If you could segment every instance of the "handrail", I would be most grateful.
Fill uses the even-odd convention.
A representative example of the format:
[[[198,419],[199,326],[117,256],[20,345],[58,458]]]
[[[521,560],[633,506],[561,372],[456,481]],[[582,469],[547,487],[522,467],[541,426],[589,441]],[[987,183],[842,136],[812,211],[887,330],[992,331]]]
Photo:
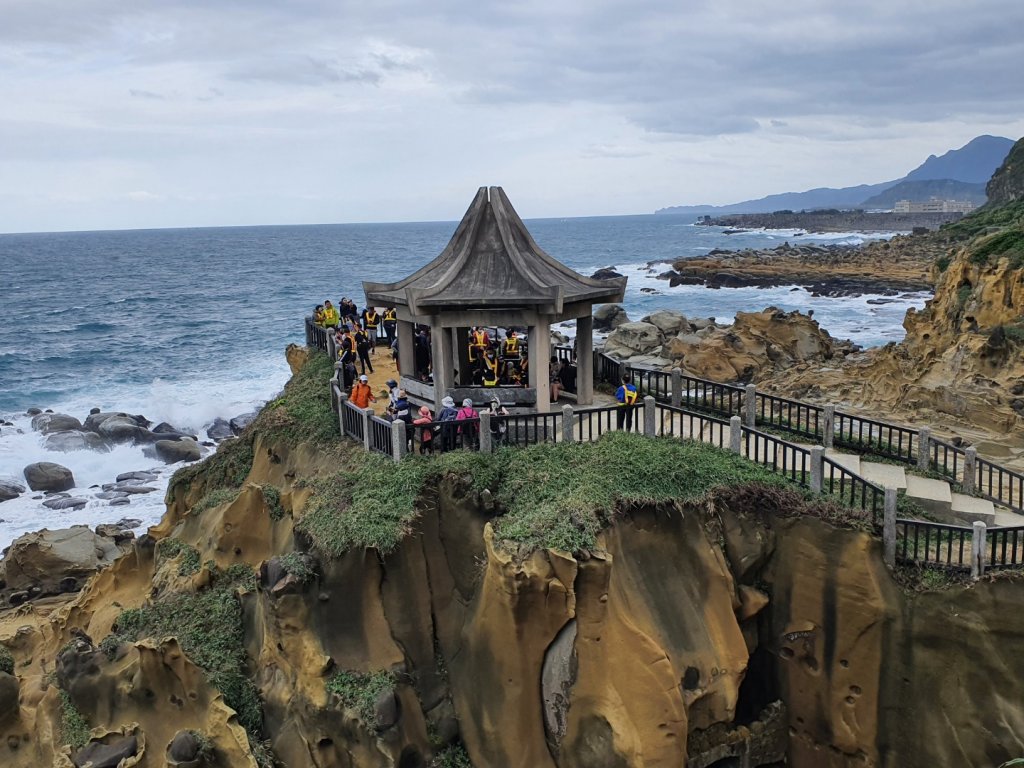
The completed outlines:
[[[980,496],[1005,506],[1017,512],[1024,512],[1024,474],[995,464],[987,459],[978,456],[976,464],[975,492]]]
[[[836,411],[834,445],[861,451],[867,450],[878,455],[915,464],[918,460],[916,449],[919,435],[916,431],[903,426],[842,412]]]
[[[659,405],[658,412],[657,435],[662,436],[678,437],[707,443],[723,449],[728,447],[730,442],[730,422],[719,418],[668,405]]]
[[[391,436],[391,422],[388,421],[376,415],[371,415],[369,420],[370,428],[370,436],[369,447],[371,451],[375,451],[387,455],[391,455],[392,451]]]
[[[810,486],[810,469],[811,459],[809,450],[772,435],[753,429],[742,427],[742,442],[746,457],[762,465],[800,485],[806,487]]]
[[[824,420],[824,408],[807,403],[767,393],[755,392],[755,416],[757,425],[766,425],[805,437],[816,439],[822,437]]]
[[[987,567],[999,569],[1024,565],[1024,526],[997,528],[987,532],[989,555]]]
[[[831,493],[852,507],[857,507],[871,514],[871,523],[878,525],[879,515],[884,506],[884,489],[866,480],[830,458],[822,456],[822,489],[828,488]]]
[[[898,519],[896,522],[898,543],[896,555],[899,560],[957,568],[969,568],[972,548],[973,529],[968,527],[917,520]]]

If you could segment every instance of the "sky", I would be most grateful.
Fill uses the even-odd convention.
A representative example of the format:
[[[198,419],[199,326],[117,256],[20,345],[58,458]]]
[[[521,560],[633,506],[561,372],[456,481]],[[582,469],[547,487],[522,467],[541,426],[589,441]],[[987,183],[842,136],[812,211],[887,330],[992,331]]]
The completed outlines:
[[[931,154],[941,154],[985,133],[1017,139],[1024,135],[1024,6],[1020,0],[790,0],[783,4],[748,0],[583,0],[492,2],[382,0],[0,0],[0,232],[334,222],[457,220],[481,185],[501,185],[523,217],[649,213],[669,205],[724,204],[784,191],[879,182],[901,177]]]

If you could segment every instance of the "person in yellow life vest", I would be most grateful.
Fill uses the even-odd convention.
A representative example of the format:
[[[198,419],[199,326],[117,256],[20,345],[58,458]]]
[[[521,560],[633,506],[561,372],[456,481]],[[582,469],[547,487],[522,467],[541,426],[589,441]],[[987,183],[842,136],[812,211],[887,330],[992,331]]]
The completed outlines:
[[[636,407],[638,396],[638,392],[635,385],[631,383],[631,379],[628,374],[622,376],[622,384],[616,391],[615,395],[618,407],[616,414],[617,426],[621,431],[624,427],[626,431],[631,431],[633,422],[633,413]]]
[[[338,311],[332,304],[330,300],[325,300],[324,307],[322,315],[323,319],[323,325],[329,328],[333,328],[337,327],[340,321],[340,317]]]
[[[514,330],[510,329],[502,346],[502,357],[506,360],[518,360],[520,357],[520,343],[517,334]]]
[[[380,320],[380,316],[377,312],[375,307],[368,307],[363,310],[362,316],[363,326],[367,334],[370,344],[370,354],[374,354],[378,341],[377,336]]]
[[[312,317],[314,324],[319,325],[323,325],[323,304],[318,304],[315,308]]]
[[[397,322],[397,311],[395,307],[386,307],[382,315],[383,330],[386,337],[388,347],[391,348],[394,343],[396,338]]]
[[[490,339],[485,329],[477,327],[473,327],[470,334],[469,346],[470,358],[474,359],[485,351],[490,345]]]
[[[487,349],[482,358],[483,370],[483,385],[487,387],[497,386],[499,375],[499,361],[493,349]]]

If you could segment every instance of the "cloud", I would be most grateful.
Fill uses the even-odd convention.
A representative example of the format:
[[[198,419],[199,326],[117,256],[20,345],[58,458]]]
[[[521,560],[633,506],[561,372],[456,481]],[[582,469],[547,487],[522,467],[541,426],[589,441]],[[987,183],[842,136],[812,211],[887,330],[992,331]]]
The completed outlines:
[[[130,96],[134,98],[161,100],[165,98],[163,95],[152,91],[132,88],[129,91]]]

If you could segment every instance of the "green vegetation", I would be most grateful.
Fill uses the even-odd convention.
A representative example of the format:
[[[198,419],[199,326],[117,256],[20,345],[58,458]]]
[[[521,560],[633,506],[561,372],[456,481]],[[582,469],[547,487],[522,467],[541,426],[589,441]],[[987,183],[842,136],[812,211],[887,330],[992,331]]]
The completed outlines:
[[[968,285],[961,285],[957,291],[957,306],[958,310],[962,310],[970,297],[973,290],[972,286]]]
[[[431,768],[473,768],[472,762],[462,745],[453,745],[446,748],[436,755],[428,766]]]
[[[171,481],[170,488],[181,487],[186,488],[200,482],[208,494],[219,489],[239,489],[251,470],[254,457],[253,450],[253,433],[248,430],[242,436],[222,442],[215,453],[204,461],[194,463],[177,471]]]
[[[338,441],[338,426],[336,417],[331,407],[328,383],[334,372],[333,364],[324,352],[316,352],[292,378],[281,395],[263,409],[251,427],[273,442],[280,441],[290,445],[296,445],[303,442],[321,445],[336,445]]]
[[[236,589],[254,589],[256,577],[252,570],[242,565],[235,565],[216,575],[212,586],[200,592],[169,594],[142,608],[124,610],[115,622],[113,634],[100,645],[109,654],[118,644],[148,638],[159,640],[168,636],[176,637],[188,657],[203,670],[212,685],[221,691],[227,704],[238,713],[239,721],[252,736],[258,736],[261,729],[261,704],[257,690],[246,674],[247,657],[245,652],[241,609]]]
[[[951,256],[945,255],[938,258],[935,263],[938,270],[941,273],[945,272],[951,264]]]
[[[944,225],[940,229],[940,233],[944,234],[956,241],[964,241],[972,239],[990,228],[997,228],[1002,229],[1012,227],[1020,228],[1022,219],[1024,219],[1024,199],[1009,204],[990,208],[985,206],[958,220]]]
[[[1024,345],[1024,321],[1019,322],[1003,326],[1004,333],[1007,339],[1014,343]]]
[[[238,497],[239,491],[237,488],[218,488],[208,493],[199,500],[192,508],[192,513],[198,515],[208,510],[226,503],[232,502]]]
[[[392,673],[385,671],[363,674],[347,671],[339,671],[326,681],[326,689],[329,694],[336,695],[343,706],[355,711],[363,722],[372,726],[376,720],[376,704],[382,693],[394,690],[396,679]]]
[[[283,519],[284,515],[284,510],[281,503],[280,491],[275,486],[268,484],[262,484],[260,487],[262,491],[271,519],[277,521]]]
[[[969,258],[972,263],[979,265],[986,265],[992,260],[1005,256],[1010,257],[1010,268],[1019,268],[1024,265],[1024,232],[1020,229],[1011,229],[987,237],[979,242],[973,249]]]
[[[200,559],[199,552],[193,547],[177,538],[169,537],[160,541],[157,546],[157,553],[158,559],[166,558],[172,559],[181,555],[177,572],[179,576],[192,576],[200,571]]]
[[[297,552],[292,552],[283,555],[279,558],[281,565],[287,573],[296,577],[301,583],[305,584],[310,582],[316,577],[316,572],[309,562],[308,558]]]
[[[60,731],[62,742],[69,745],[73,751],[80,749],[88,742],[89,738],[90,727],[82,714],[77,708],[66,691],[61,690],[59,694],[60,702]]]
[[[11,674],[13,675],[15,666],[13,657],[9,650],[4,646],[0,645],[0,672]]]
[[[940,591],[966,585],[971,582],[970,573],[965,570],[958,570],[916,563],[898,562],[893,572],[895,580],[905,591],[912,593],[931,592]],[[969,540],[965,546],[970,547]]]

